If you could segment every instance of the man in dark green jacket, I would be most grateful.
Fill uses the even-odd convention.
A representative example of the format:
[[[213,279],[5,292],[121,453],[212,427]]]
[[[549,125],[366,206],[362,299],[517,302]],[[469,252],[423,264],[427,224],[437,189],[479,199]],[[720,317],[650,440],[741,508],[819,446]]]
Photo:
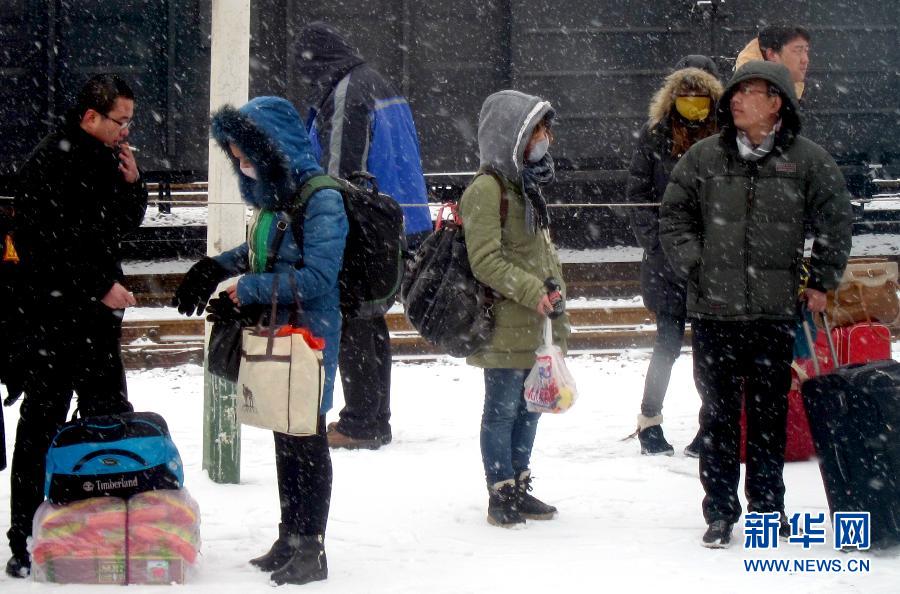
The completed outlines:
[[[739,453],[739,418],[743,396],[747,414],[747,459],[746,496],[750,512],[780,512],[779,535],[790,534],[784,511],[783,472],[787,405],[804,240],[804,221],[810,221],[813,232],[809,282],[801,297],[812,311],[824,311],[826,291],[837,286],[850,250],[852,216],[844,179],[833,159],[822,148],[799,134],[801,125],[798,104],[788,70],[779,64],[755,61],[741,67],[729,83],[717,109],[721,133],[695,144],[675,167],[661,205],[660,240],[671,265],[688,279],[687,311],[692,320],[695,382],[702,399],[701,428],[705,440],[700,459],[700,476],[706,494],[702,510],[709,528],[703,538],[704,546],[715,548],[729,546],[732,528],[742,514],[737,492],[740,473]]]

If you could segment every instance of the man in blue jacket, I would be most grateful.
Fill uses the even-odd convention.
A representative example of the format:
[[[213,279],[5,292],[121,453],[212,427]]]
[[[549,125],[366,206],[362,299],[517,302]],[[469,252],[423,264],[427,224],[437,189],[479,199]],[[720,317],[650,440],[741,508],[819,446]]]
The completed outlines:
[[[403,205],[405,229],[410,249],[414,249],[433,230],[414,123],[408,103],[387,80],[369,66],[338,30],[318,21],[302,28],[295,47],[296,63],[302,79],[315,88],[308,120],[311,141],[319,153],[321,166],[329,175],[346,178],[355,171],[366,171],[375,176],[380,190],[390,195]],[[345,403],[338,422],[329,424],[328,437],[330,447],[377,449],[391,441],[390,410],[391,350],[384,310],[343,320],[339,362]]]

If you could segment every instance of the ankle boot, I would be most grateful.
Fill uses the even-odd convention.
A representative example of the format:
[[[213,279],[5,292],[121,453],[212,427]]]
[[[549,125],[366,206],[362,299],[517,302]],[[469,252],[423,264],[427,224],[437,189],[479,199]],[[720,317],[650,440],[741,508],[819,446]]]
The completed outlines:
[[[651,417],[647,417],[642,414],[638,415],[638,438],[641,443],[641,455],[666,455],[670,456],[674,455],[674,448],[666,440],[662,430],[661,425],[663,418],[661,414]]]
[[[525,520],[520,513],[517,506],[518,500],[518,491],[514,479],[507,480],[498,482],[488,488],[489,494],[489,503],[487,520],[491,525],[509,528],[524,525]]]
[[[21,553],[19,554],[13,554],[8,561],[6,565],[5,571],[8,576],[14,578],[26,578],[30,575],[31,567],[31,563],[30,558],[27,553]]]
[[[530,520],[549,520],[554,519],[557,515],[557,508],[547,504],[534,497],[529,493],[533,488],[531,484],[532,479],[530,470],[523,470],[516,479],[517,495],[517,507],[521,516]]]
[[[294,553],[286,564],[272,573],[271,580],[278,585],[289,584],[300,585],[315,581],[326,580],[328,575],[327,560],[324,548],[324,535],[297,535],[290,538],[290,542],[294,547]]]
[[[265,554],[261,556],[250,560],[250,564],[258,568],[263,571],[272,572],[282,567],[290,560],[294,553],[294,548],[290,545],[289,538],[289,532],[287,528],[284,524],[279,524],[279,538],[272,545],[269,551]]]

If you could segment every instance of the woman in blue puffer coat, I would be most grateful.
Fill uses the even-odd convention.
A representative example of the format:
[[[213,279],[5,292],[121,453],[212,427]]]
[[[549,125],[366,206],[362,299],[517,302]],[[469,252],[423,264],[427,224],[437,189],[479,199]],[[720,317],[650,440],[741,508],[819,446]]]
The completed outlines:
[[[249,562],[270,573],[274,582],[300,584],[327,578],[327,563],[323,545],[331,494],[332,466],[324,428],[324,416],[331,406],[341,328],[338,282],[348,225],[341,195],[330,188],[313,193],[305,207],[302,251],[289,231],[284,234],[271,272],[265,272],[266,259],[278,222],[291,207],[299,188],[310,177],[323,174],[312,153],[309,139],[295,108],[286,100],[275,97],[257,97],[239,109],[225,106],[212,117],[212,135],[233,162],[244,202],[255,208],[246,243],[215,257],[202,259],[190,269],[176,293],[174,304],[189,316],[196,307],[198,315],[219,281],[241,274],[245,275],[227,289],[228,297],[244,312],[270,304],[273,287],[277,278],[280,323],[287,322],[294,302],[291,275],[296,282],[306,324],[314,334],[325,339],[324,362],[326,376],[317,436],[301,437],[275,433],[276,462],[281,512],[279,536],[268,553]]]

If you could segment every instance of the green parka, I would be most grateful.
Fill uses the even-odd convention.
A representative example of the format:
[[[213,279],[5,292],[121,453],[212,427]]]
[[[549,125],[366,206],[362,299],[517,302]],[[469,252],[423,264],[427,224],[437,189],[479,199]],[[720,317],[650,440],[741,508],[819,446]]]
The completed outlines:
[[[673,269],[688,277],[687,311],[690,317],[719,320],[790,319],[795,317],[805,236],[803,223],[810,221],[814,236],[811,258],[809,287],[825,291],[834,288],[839,281],[851,247],[852,213],[844,179],[832,157],[815,143],[800,135],[798,105],[787,70],[781,65],[765,62],[750,62],[739,70],[728,84],[717,111],[722,132],[695,144],[675,166],[660,211],[660,240]],[[730,109],[730,98],[740,83],[752,79],[763,79],[779,88],[782,99],[781,128],[776,134],[774,150],[757,162],[741,159],[736,144],[736,133]]]
[[[561,265],[548,233],[540,231],[534,232],[526,225],[525,202],[521,188],[521,174],[525,147],[535,127],[551,109],[550,104],[537,98],[514,91],[493,94],[485,103],[479,120],[479,143],[482,169],[490,168],[504,178],[508,207],[505,222],[501,227],[501,192],[497,181],[489,175],[480,175],[467,188],[460,201],[460,209],[469,259],[474,276],[502,296],[494,305],[495,327],[490,343],[480,352],[467,358],[467,363],[481,368],[507,368],[528,369],[534,365],[535,351],[542,342],[544,319],[535,309],[545,292],[544,280],[551,276],[562,281]],[[564,315],[554,321],[554,342],[565,350],[565,341],[570,331],[568,316]]]

